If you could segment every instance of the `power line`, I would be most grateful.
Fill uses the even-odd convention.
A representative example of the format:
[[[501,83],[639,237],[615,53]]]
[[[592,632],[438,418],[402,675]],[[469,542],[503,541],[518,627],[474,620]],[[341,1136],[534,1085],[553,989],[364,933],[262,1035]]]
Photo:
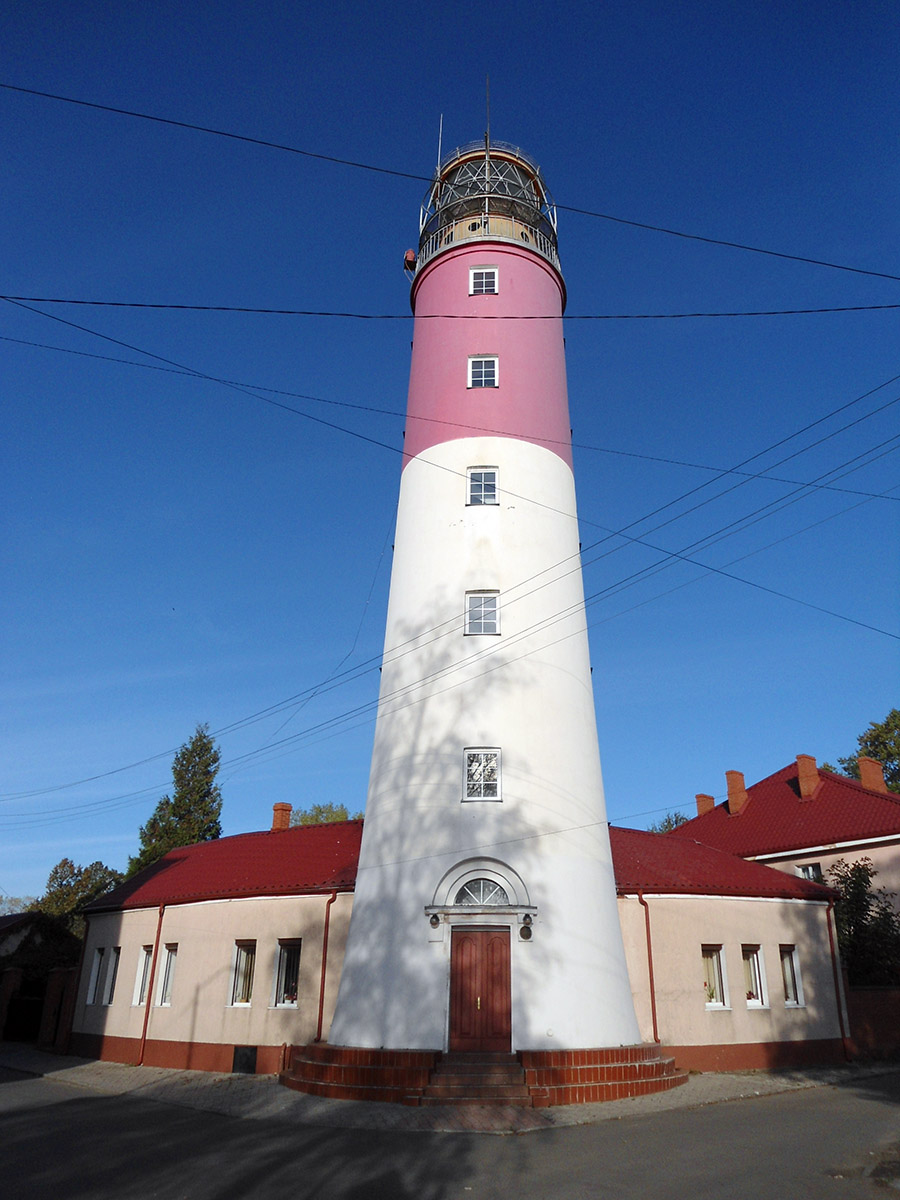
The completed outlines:
[[[367,313],[331,310],[313,310],[216,304],[190,304],[186,303],[118,301],[64,297],[1,295],[0,299],[30,303],[141,310],[232,313],[255,315],[271,315],[378,321],[476,320],[480,322],[535,321],[602,321],[677,320],[703,318],[765,317],[898,310],[900,303],[758,310],[702,311],[656,313],[552,314],[508,314],[504,315],[443,313],[415,314],[411,313]]]
[[[583,443],[574,440],[566,443],[574,449],[717,473],[720,477],[729,474],[760,480],[798,485],[877,499],[888,499],[900,503],[900,498],[886,493],[873,493],[790,479],[766,473],[752,472],[661,456]],[[273,387],[253,382],[239,381],[208,374],[199,377],[205,380],[239,388],[318,403],[350,410],[403,419],[407,414],[402,411],[331,399]],[[199,378],[194,369],[141,362],[18,338],[0,335],[0,341],[149,370],[179,375],[189,378]],[[444,417],[416,416],[418,421],[471,430],[480,434],[525,438],[530,436],[526,430],[501,430],[487,426],[474,426],[470,423],[454,422]],[[75,327],[100,337],[106,336],[83,326]],[[876,390],[900,379],[899,375],[878,386]],[[541,437],[544,442],[563,445],[561,441]],[[307,414],[292,408],[286,409],[301,416]],[[52,318],[52,314],[38,313]],[[253,396],[262,401],[263,396]]]
[[[654,546],[640,539],[634,538],[628,538],[624,530],[616,531],[609,530],[607,535],[608,536],[600,541],[607,541],[609,537],[622,537],[629,541],[633,541],[646,546],[666,556],[670,559],[679,559],[683,561],[690,562],[703,567],[705,572],[711,572],[725,575],[736,580],[770,593],[805,605],[843,620],[846,620],[874,631],[882,633],[890,637],[898,636],[887,631],[878,629],[878,628],[845,616],[827,609],[811,604],[775,590],[756,583],[752,581],[743,579],[719,568],[710,567],[706,564],[701,563],[697,563],[682,553],[669,551],[663,548]],[[165,359],[160,356],[153,354],[138,347],[130,346],[125,343],[120,342],[116,339],[108,338],[107,335],[100,334],[85,327],[77,325],[62,318],[57,317],[52,314],[41,313],[40,310],[28,309],[28,311],[36,312],[39,315],[46,316],[50,319],[55,320],[67,325],[70,325],[83,331],[90,333],[121,345],[125,345],[129,349],[133,350],[139,353],[155,358],[159,361],[171,364],[177,366],[179,370],[195,377],[217,382],[221,382],[213,377],[191,369],[184,367],[179,364],[173,364],[171,360]],[[762,456],[778,446],[784,444],[789,441],[810,429],[820,424],[834,415],[852,406],[886,385],[882,384],[875,388],[871,389],[867,392],[851,401],[840,406],[832,412],[810,423],[802,429],[775,443],[774,445],[756,453],[745,460],[743,465],[752,461]],[[216,732],[219,734],[228,731],[232,731],[237,728],[244,726],[256,720],[261,719],[263,715],[270,713],[279,708],[284,711],[285,705],[293,701],[287,701],[275,706],[270,706],[269,709],[263,710],[261,714],[255,714],[251,717]],[[66,787],[75,786],[75,784],[68,784],[50,789],[41,789],[28,793],[21,793],[15,796],[8,796],[7,799],[23,799],[46,793],[50,791],[61,790]],[[128,769],[130,767],[122,767],[109,772],[104,773],[86,780],[78,781],[78,783],[90,782],[103,777]],[[355,432],[333,424],[329,422],[322,422],[338,431],[348,433],[354,436],[363,436],[355,433]],[[648,514],[644,517],[637,520],[625,527],[626,530],[642,522],[652,516],[657,512],[662,511],[661,509],[657,509],[654,513]],[[131,766],[141,765],[145,762],[153,761],[153,760],[173,753],[173,751],[167,751],[162,754],[156,755],[148,759],[144,760],[139,764],[131,764]],[[284,405],[278,405],[301,416],[309,417],[309,419],[317,420],[317,418],[311,417],[307,414],[303,413]],[[691,490],[683,496],[672,501],[662,508],[670,507],[672,504],[677,503],[679,499],[683,499],[699,489],[696,488]],[[540,576],[533,576],[531,580],[525,580],[514,586],[512,590],[514,591]],[[609,592],[611,588],[615,588],[620,591],[622,584],[627,581],[619,581],[618,584],[611,585],[602,591]],[[396,447],[388,446],[384,443],[377,442],[375,443],[397,452]],[[265,397],[256,396],[253,392],[245,392],[253,398],[266,400]],[[867,419],[867,417],[873,415],[871,413],[850,424],[857,424],[859,420]],[[17,306],[27,308],[28,306],[20,303],[11,301],[11,303],[17,303]],[[828,435],[829,438],[835,436],[843,430],[839,430],[834,433]],[[796,454],[804,452],[806,448],[803,450],[795,452],[795,454],[787,457],[795,457]],[[261,751],[249,752],[249,756],[254,756]],[[886,408],[889,404],[896,403],[896,399],[881,407]],[[595,597],[590,598],[595,602],[599,598],[599,594]],[[708,481],[708,483],[700,486],[704,487],[715,481]],[[241,756],[236,762],[240,761],[248,756]],[[677,517],[672,519],[678,519],[686,513],[682,513]],[[364,438],[364,440],[370,441],[374,441],[374,439]],[[528,500],[528,497],[520,496],[521,499]],[[314,694],[316,689],[308,689]],[[564,563],[560,563],[555,565],[560,567]],[[359,678],[358,674],[350,677]],[[827,437],[819,440],[822,441],[827,440]],[[318,685],[318,689],[322,689],[322,685]],[[236,390],[246,390],[241,387]],[[449,621],[456,621],[455,617]],[[306,693],[299,693],[300,697]],[[346,675],[346,672],[342,672],[341,675]],[[336,684],[333,686],[339,686],[343,684]],[[594,543],[595,546],[602,543]],[[438,464],[431,463],[436,467]],[[710,499],[720,498],[717,496]],[[542,572],[538,574],[544,574],[547,572]],[[800,485],[801,488],[807,485]],[[283,739],[283,741],[288,740],[292,739]],[[847,426],[843,428],[848,428],[851,426]],[[820,443],[814,443],[815,446]],[[709,538],[714,535],[708,535]],[[548,568],[551,570],[556,568]]]
[[[127,109],[0,82],[0,88],[7,90],[57,101],[220,137],[379,174],[431,183],[432,177],[309,151],[281,143],[188,122]],[[625,218],[589,209],[556,203],[559,210],[680,238],[773,257],[789,261],[805,263],[862,275],[899,281],[900,275],[870,270],[824,260],[769,249],[731,240],[719,239]]]

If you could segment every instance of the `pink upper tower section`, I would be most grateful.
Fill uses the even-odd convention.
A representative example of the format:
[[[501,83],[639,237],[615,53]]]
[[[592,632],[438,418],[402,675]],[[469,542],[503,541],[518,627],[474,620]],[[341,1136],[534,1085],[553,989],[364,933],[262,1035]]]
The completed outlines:
[[[572,465],[562,320],[566,293],[557,258],[554,212],[537,166],[519,150],[502,144],[478,144],[458,150],[441,164],[423,209],[421,239],[411,297],[415,319],[405,444],[406,462],[433,446],[461,438],[499,436],[541,445]],[[494,386],[473,386],[472,359],[493,360]]]

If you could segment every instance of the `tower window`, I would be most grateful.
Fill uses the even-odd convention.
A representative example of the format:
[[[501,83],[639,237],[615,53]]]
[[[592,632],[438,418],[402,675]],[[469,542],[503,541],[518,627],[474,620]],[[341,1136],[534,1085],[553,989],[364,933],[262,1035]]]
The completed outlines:
[[[498,294],[498,272],[496,267],[479,267],[469,269],[469,295]]]
[[[468,388],[494,388],[498,386],[498,360],[497,356],[485,357],[470,357],[468,361]]]
[[[465,784],[464,801],[477,801],[481,800],[496,801],[500,800],[500,749],[466,749],[465,754]]]
[[[496,505],[498,501],[497,489],[498,481],[498,472],[496,468],[478,467],[468,468],[467,477],[467,504],[472,505]]]
[[[478,878],[468,881],[458,892],[454,901],[455,905],[490,906],[505,906],[509,904],[509,899],[507,893],[499,884],[488,878]]]
[[[499,634],[499,592],[471,592],[466,594],[465,633],[469,635]]]

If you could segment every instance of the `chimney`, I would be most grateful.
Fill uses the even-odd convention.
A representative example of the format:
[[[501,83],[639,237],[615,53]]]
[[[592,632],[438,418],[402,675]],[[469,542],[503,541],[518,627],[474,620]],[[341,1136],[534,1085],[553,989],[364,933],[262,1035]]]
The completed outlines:
[[[796,756],[798,772],[798,780],[801,800],[811,799],[819,783],[819,777],[816,759],[812,756],[800,754]]]
[[[889,791],[884,778],[884,768],[882,762],[867,756],[858,756],[858,762],[860,781],[864,787],[870,790],[885,793]]]
[[[715,797],[705,794],[696,794],[696,798],[697,815],[701,816],[710,811],[715,807]]]
[[[288,803],[281,802],[273,804],[273,816],[271,832],[276,832],[285,830],[289,828],[292,806]]]
[[[727,808],[730,815],[736,815],[741,812],[748,799],[743,773],[735,770],[726,771],[727,791]]]

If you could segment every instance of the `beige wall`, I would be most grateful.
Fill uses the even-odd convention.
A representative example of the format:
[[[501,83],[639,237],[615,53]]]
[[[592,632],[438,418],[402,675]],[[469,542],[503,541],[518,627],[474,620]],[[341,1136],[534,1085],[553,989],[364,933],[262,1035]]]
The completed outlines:
[[[160,951],[153,988],[147,1035],[149,1041],[251,1045],[305,1044],[316,1036],[319,1003],[326,896],[281,896],[175,905],[165,908],[159,939]],[[74,1031],[111,1038],[141,1038],[145,1008],[134,1003],[142,946],[156,944],[158,909],[146,909],[94,916],[90,921],[75,1012]],[[331,907],[323,1030],[326,1037],[333,1013],[352,900],[351,894],[341,893]],[[272,1007],[279,939],[302,939],[297,1007]],[[116,947],[122,947],[113,1002],[109,1005],[86,1003],[95,949]],[[256,940],[256,958],[251,1005],[231,1007],[235,942]],[[179,946],[170,1007],[157,1004],[165,945]]]
[[[666,1046],[687,1046],[764,1043],[810,1039],[831,1039],[841,1037],[827,925],[827,905],[817,903],[700,896],[648,896],[659,1040]],[[637,897],[620,897],[619,910],[638,1019],[644,1040],[653,1041],[645,912]],[[722,945],[728,986],[728,1008],[706,1008],[702,956],[703,945]],[[765,1007],[747,1007],[741,945],[760,945],[769,1000]],[[797,946],[804,1003],[800,1008],[785,1006],[779,945]]]
[[[797,866],[819,863],[826,881],[828,869],[841,858],[850,863],[866,856],[871,860],[877,873],[873,882],[874,887],[893,893],[893,903],[900,911],[900,837],[873,845],[857,844],[843,848],[836,848],[776,858],[760,857],[755,860],[792,875],[798,875]]]

